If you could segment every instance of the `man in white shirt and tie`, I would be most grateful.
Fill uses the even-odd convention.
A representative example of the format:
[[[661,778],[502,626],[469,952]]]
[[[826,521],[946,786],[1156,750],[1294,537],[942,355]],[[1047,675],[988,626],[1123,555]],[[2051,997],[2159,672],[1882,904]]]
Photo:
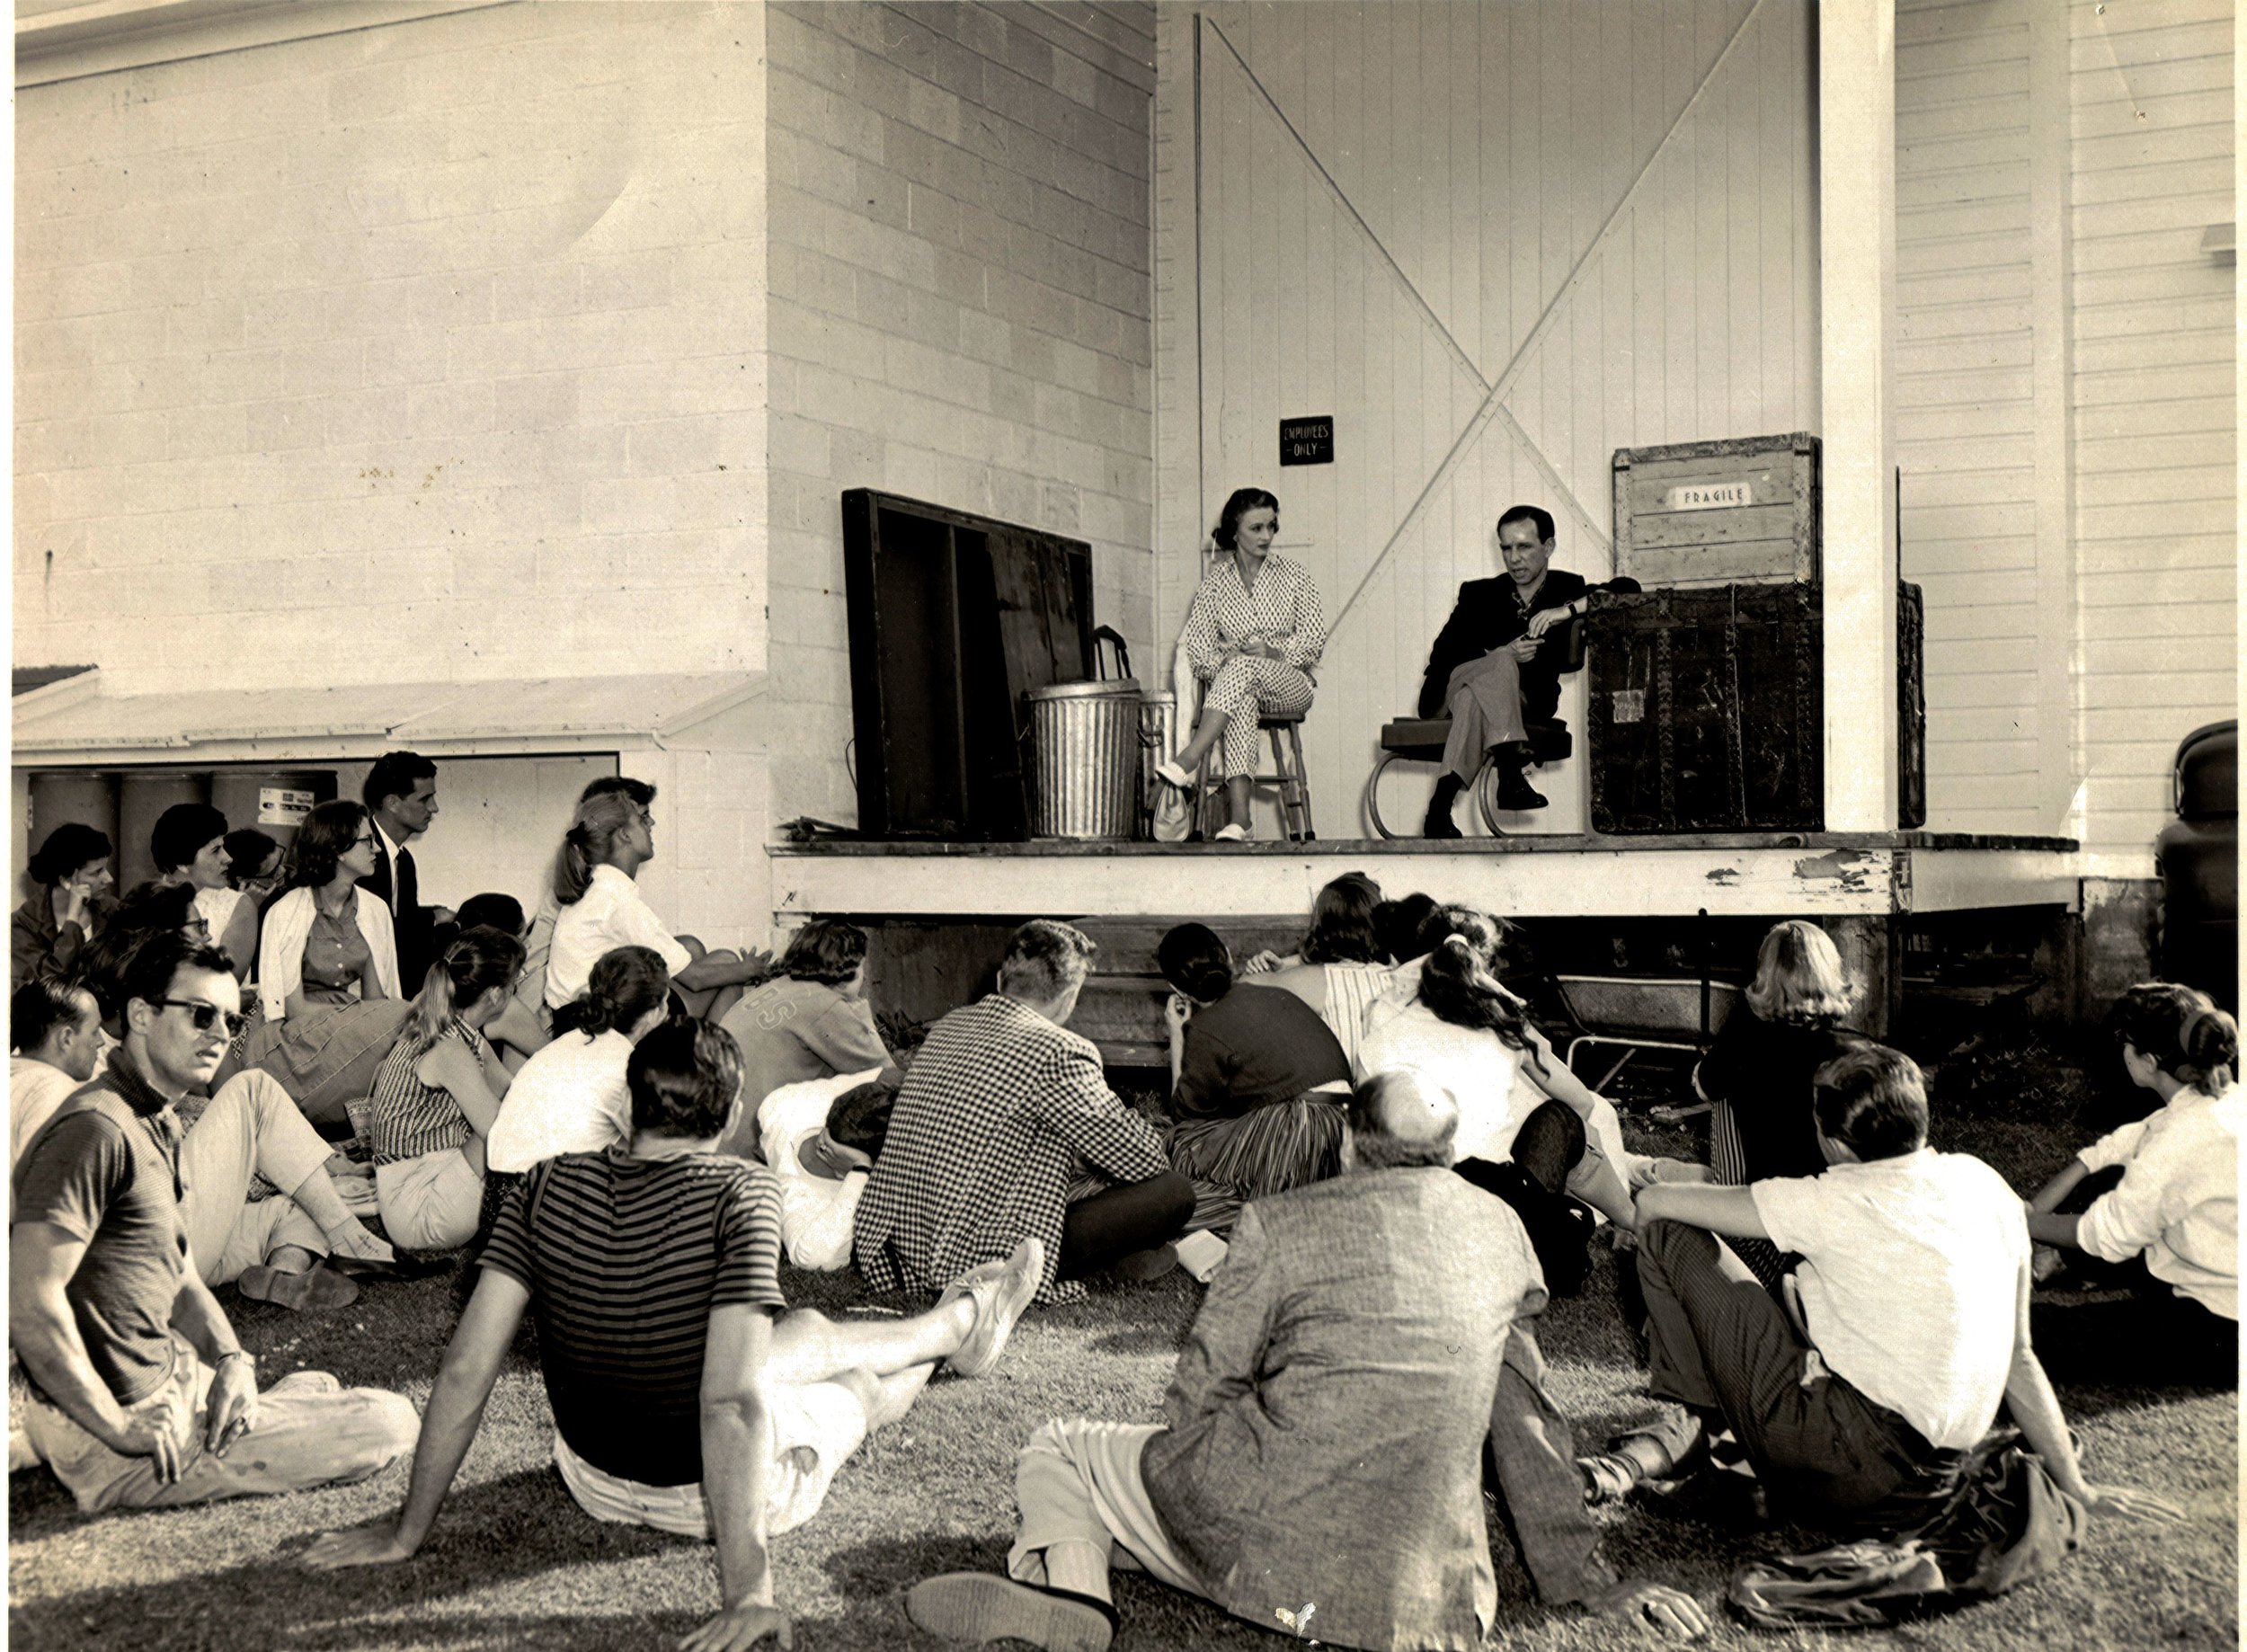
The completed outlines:
[[[416,994],[431,958],[431,937],[436,925],[454,919],[451,909],[420,905],[416,869],[408,844],[426,832],[438,812],[435,762],[408,750],[384,753],[370,768],[361,790],[376,831],[377,854],[375,871],[360,884],[391,907],[402,988],[409,998]]]

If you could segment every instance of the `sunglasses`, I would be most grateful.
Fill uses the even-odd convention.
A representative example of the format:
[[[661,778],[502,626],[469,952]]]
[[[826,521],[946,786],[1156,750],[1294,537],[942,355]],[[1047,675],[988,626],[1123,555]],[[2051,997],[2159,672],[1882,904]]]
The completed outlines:
[[[222,1017],[229,1037],[237,1036],[247,1023],[248,1017],[243,1013],[221,1010],[218,1006],[204,1001],[167,999],[156,1000],[159,1007],[180,1008],[188,1010],[192,1026],[197,1032],[209,1032]]]

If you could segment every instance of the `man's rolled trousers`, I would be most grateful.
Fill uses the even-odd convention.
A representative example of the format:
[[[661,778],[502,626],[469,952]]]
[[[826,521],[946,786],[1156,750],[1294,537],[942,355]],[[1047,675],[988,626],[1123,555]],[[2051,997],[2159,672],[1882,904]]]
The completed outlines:
[[[1452,724],[1444,752],[1445,769],[1463,783],[1471,780],[1491,748],[1527,742],[1526,722],[1551,720],[1557,711],[1564,658],[1559,629],[1548,632],[1542,646],[1528,662],[1517,662],[1506,645],[1527,635],[1530,617],[1537,611],[1564,607],[1585,595],[1587,585],[1580,574],[1550,569],[1527,608],[1522,606],[1514,580],[1505,576],[1464,582],[1452,614],[1433,646],[1420,696],[1417,715],[1425,719],[1449,715]]]

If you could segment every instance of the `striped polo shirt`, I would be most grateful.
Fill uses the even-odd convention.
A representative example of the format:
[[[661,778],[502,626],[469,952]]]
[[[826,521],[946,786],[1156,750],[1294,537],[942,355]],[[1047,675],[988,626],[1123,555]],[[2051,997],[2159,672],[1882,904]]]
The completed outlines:
[[[415,1070],[428,1047],[416,1047],[409,1035],[401,1037],[379,1067],[370,1092],[369,1132],[376,1164],[380,1167],[465,1146],[474,1133],[468,1119],[449,1090],[423,1083]],[[440,1038],[457,1038],[474,1053],[483,1047],[482,1036],[456,1017]]]
[[[764,1167],[716,1153],[641,1160],[617,1146],[603,1152],[565,1155],[539,1163],[509,1195],[480,1262],[521,1283],[531,1293],[542,1369],[557,1429],[573,1452],[608,1474],[653,1486],[684,1486],[701,1480],[700,1388],[709,1316],[714,1308],[738,1303],[779,1310],[786,1306],[777,1279],[781,1244],[777,1184]]]

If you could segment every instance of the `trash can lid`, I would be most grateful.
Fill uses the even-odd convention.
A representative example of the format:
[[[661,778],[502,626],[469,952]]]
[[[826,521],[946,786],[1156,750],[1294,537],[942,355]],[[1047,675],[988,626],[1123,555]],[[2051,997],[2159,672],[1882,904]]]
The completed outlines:
[[[1136,698],[1140,694],[1140,687],[1136,679],[1127,678],[1060,683],[1026,691],[1024,698],[1031,700],[1048,700],[1067,698],[1126,696]]]

